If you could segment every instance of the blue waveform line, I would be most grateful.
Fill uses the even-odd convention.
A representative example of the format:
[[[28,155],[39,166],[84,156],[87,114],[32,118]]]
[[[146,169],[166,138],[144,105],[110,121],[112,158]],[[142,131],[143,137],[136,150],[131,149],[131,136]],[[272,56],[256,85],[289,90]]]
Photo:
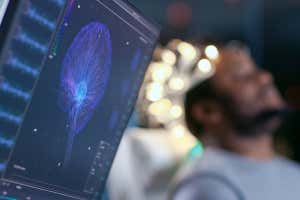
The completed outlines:
[[[56,25],[56,23],[48,19],[40,14],[39,13],[35,8],[30,8],[27,13],[29,18],[30,18],[40,24],[51,30],[54,30]]]
[[[14,140],[9,139],[5,138],[0,135],[0,146],[5,146],[9,148],[11,148],[14,144]]]
[[[48,50],[47,46],[42,44],[26,34],[26,33],[22,32],[24,33],[20,33],[17,39],[21,42],[41,52],[44,54],[47,53],[47,48]]]
[[[2,110],[0,110],[0,118],[4,119],[8,121],[16,124],[20,124],[22,121],[22,117],[17,116],[6,111]]]
[[[61,7],[64,6],[65,0],[48,0],[51,2]]]
[[[140,48],[138,49],[137,49],[132,60],[131,65],[131,70],[134,71],[136,70],[139,64],[141,56],[142,56],[142,52]]]
[[[0,200],[17,200],[17,199],[9,197],[3,196],[0,195]]]
[[[8,82],[5,82],[1,84],[0,89],[2,91],[6,93],[8,93],[15,96],[19,98],[21,98],[26,101],[28,101],[31,97],[30,93],[26,92],[19,88],[14,86]]]
[[[36,78],[39,74],[39,71],[33,67],[30,66],[24,63],[17,58],[14,57],[9,59],[8,64],[11,68],[18,70],[19,70],[24,73],[27,74],[28,74]]]
[[[6,163],[0,163],[0,172],[3,172],[6,168]]]

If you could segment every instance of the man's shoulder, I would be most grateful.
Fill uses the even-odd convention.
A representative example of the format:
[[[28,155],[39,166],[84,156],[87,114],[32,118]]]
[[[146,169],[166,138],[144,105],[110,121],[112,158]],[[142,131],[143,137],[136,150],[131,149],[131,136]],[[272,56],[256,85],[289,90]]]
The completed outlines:
[[[214,148],[207,148],[204,152],[201,158],[196,159],[191,162],[191,168],[195,169],[194,173],[211,172],[217,173],[222,172],[223,175],[227,175],[234,171],[233,166],[234,164],[232,160],[233,160],[226,152],[220,149]]]
[[[176,189],[172,191],[170,200],[183,200],[181,199],[190,200],[200,199],[211,200],[220,200],[218,199],[227,200],[235,200],[242,199],[242,194],[239,189],[236,189],[234,185],[228,184],[225,180],[225,182],[217,178],[213,177],[202,177],[200,178],[194,177],[194,179],[186,180],[185,182],[181,182],[181,183]]]
[[[216,176],[221,176],[225,178],[233,178],[234,170],[230,161],[223,153],[223,152],[216,149],[209,148],[204,151],[202,157],[194,159],[185,164],[179,171],[179,172],[176,177],[176,182],[181,182],[185,180],[189,179],[197,175],[209,174],[213,174]]]
[[[207,187],[213,187],[220,186],[220,190],[224,186],[226,190],[229,189],[235,194],[239,194],[241,190],[248,195],[253,195],[257,191],[259,186],[256,184],[259,180],[263,184],[270,185],[280,188],[282,184],[288,186],[288,191],[298,191],[298,185],[300,178],[300,165],[296,162],[283,157],[277,157],[271,161],[263,162],[256,162],[228,152],[217,149],[206,149],[202,157],[193,160],[185,165],[180,171],[174,183],[173,191],[190,191],[184,188],[190,187],[198,194],[199,192],[203,193],[203,191],[197,191],[197,190],[198,186],[203,184]],[[213,191],[206,188],[207,192],[204,193]],[[197,187],[191,187],[196,184]]]
[[[234,169],[230,163],[230,161],[223,152],[216,149],[208,148],[203,153],[202,157],[193,159],[184,165],[181,169],[177,175],[172,187],[171,193],[176,196],[175,200],[184,198],[178,198],[182,195],[187,197],[183,199],[200,199],[198,198],[187,198],[188,194],[193,196],[202,197],[208,197],[204,199],[220,199],[218,195],[225,195],[223,199],[235,199],[236,194],[239,193],[239,188],[236,187],[236,182],[234,174]],[[224,198],[226,196],[231,197],[229,198]]]
[[[280,171],[284,172],[286,175],[290,175],[294,177],[300,178],[300,164],[298,162],[291,160],[287,158],[282,157],[278,157],[277,160],[277,164],[280,169]]]

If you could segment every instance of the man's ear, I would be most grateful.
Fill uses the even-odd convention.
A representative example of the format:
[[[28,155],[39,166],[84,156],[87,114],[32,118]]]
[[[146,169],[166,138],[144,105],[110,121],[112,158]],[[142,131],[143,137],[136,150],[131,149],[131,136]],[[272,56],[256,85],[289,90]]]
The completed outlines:
[[[211,126],[218,125],[222,118],[222,116],[219,105],[216,103],[212,101],[202,101],[198,103],[197,103],[192,106],[191,113],[194,119],[195,119],[200,122],[204,125],[207,126]]]

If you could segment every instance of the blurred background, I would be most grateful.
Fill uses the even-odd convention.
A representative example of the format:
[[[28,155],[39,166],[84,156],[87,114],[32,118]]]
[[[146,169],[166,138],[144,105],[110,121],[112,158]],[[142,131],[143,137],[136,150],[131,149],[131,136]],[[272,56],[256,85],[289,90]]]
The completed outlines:
[[[110,199],[166,199],[166,192],[173,176],[181,163],[194,156],[201,156],[202,149],[201,141],[196,141],[186,130],[183,120],[184,115],[182,104],[184,91],[196,80],[210,76],[213,71],[211,63],[218,55],[218,46],[229,42],[240,43],[246,45],[259,66],[271,72],[277,85],[285,99],[296,109],[300,109],[300,81],[298,77],[300,70],[299,65],[300,35],[300,0],[277,1],[271,0],[174,0],[154,0],[148,1],[130,0],[141,12],[161,26],[162,30],[161,36],[145,79],[136,108],[124,137],[113,166],[108,185]],[[300,162],[300,116],[298,110],[285,121],[275,135],[276,141],[276,149],[281,153],[295,160]]]

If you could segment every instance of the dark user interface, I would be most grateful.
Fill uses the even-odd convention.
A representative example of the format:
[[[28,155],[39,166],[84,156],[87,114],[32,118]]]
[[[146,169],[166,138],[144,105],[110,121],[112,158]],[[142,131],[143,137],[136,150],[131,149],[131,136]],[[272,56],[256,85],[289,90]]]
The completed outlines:
[[[14,147],[10,153],[6,169],[3,174],[3,178],[9,183],[19,184],[24,187],[37,188],[37,190],[65,196],[65,199],[94,199],[99,198],[124,129],[133,108],[156,38],[150,31],[143,27],[142,22],[135,19],[115,1],[86,0],[72,0],[67,3],[62,21],[51,43],[49,52],[45,60],[30,103],[24,115],[24,119],[17,133],[17,137]]]

